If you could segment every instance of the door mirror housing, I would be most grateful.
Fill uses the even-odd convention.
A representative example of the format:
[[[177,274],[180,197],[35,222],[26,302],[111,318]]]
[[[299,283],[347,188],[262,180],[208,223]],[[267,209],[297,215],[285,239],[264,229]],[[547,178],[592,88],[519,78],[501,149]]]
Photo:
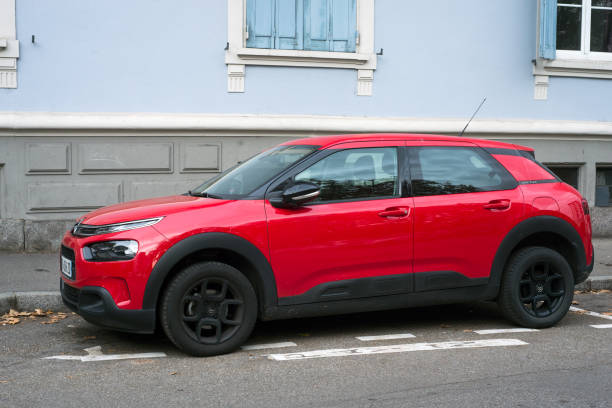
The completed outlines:
[[[304,182],[299,182],[283,190],[285,191],[272,193],[269,198],[271,205],[278,208],[295,208],[300,206],[317,198],[320,193],[320,187],[314,183]]]

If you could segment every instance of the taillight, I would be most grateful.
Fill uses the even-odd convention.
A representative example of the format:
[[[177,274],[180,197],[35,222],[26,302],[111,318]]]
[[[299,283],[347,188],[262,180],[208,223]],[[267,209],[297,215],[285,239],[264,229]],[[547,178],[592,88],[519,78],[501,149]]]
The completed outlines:
[[[589,215],[590,213],[588,201],[584,199],[582,199],[582,205],[583,211],[585,215]]]

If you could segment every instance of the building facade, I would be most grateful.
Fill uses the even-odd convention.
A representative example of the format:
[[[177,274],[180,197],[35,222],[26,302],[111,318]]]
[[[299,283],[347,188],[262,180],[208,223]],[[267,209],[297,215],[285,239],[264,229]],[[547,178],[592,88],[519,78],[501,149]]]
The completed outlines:
[[[612,0],[518,0],[510,2],[441,0],[434,2],[385,0],[110,0],[103,2],[91,0],[0,0],[0,250],[40,251],[57,249],[59,236],[82,214],[98,207],[124,201],[183,192],[265,148],[292,138],[334,133],[399,132],[458,134],[482,99],[488,98],[465,135],[506,141],[534,147],[538,159],[579,190],[591,205],[595,235],[612,235]]]

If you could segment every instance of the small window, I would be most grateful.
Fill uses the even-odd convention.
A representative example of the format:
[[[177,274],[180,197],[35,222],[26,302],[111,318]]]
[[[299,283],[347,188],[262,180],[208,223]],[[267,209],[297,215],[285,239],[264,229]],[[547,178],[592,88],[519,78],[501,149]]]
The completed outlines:
[[[585,54],[592,53],[612,53],[612,0],[559,0],[557,4],[557,50],[577,51]]]
[[[392,197],[399,196],[397,148],[368,148],[343,150],[329,155],[307,169],[295,176],[295,181],[306,181],[318,184],[321,188],[321,192],[316,201],[323,202]]]
[[[601,166],[603,167],[597,167],[596,172],[596,189],[595,206],[606,207],[612,206],[612,166],[608,167]]]
[[[511,189],[516,187],[517,183],[507,171],[496,161],[487,154],[476,148],[462,147],[432,147],[411,148],[411,167],[413,195],[420,196],[452,194]]]
[[[546,164],[546,167],[554,173],[559,179],[573,187],[578,190],[579,166],[566,165],[554,164]]]

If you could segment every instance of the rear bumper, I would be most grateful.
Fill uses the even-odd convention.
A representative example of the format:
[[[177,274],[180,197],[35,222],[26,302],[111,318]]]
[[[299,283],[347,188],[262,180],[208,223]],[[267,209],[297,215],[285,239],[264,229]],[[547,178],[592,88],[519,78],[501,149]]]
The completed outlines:
[[[577,271],[575,278],[575,284],[579,284],[587,280],[593,270],[594,266],[595,258],[594,249],[593,252],[593,256],[592,254],[591,264],[586,266],[582,271]]]
[[[82,288],[78,288],[68,285],[62,280],[60,280],[60,289],[63,301],[66,306],[89,322],[102,327],[122,331],[136,333],[153,333],[155,329],[155,310],[133,310],[119,309],[115,303],[110,293],[105,288],[94,286],[86,286]]]

